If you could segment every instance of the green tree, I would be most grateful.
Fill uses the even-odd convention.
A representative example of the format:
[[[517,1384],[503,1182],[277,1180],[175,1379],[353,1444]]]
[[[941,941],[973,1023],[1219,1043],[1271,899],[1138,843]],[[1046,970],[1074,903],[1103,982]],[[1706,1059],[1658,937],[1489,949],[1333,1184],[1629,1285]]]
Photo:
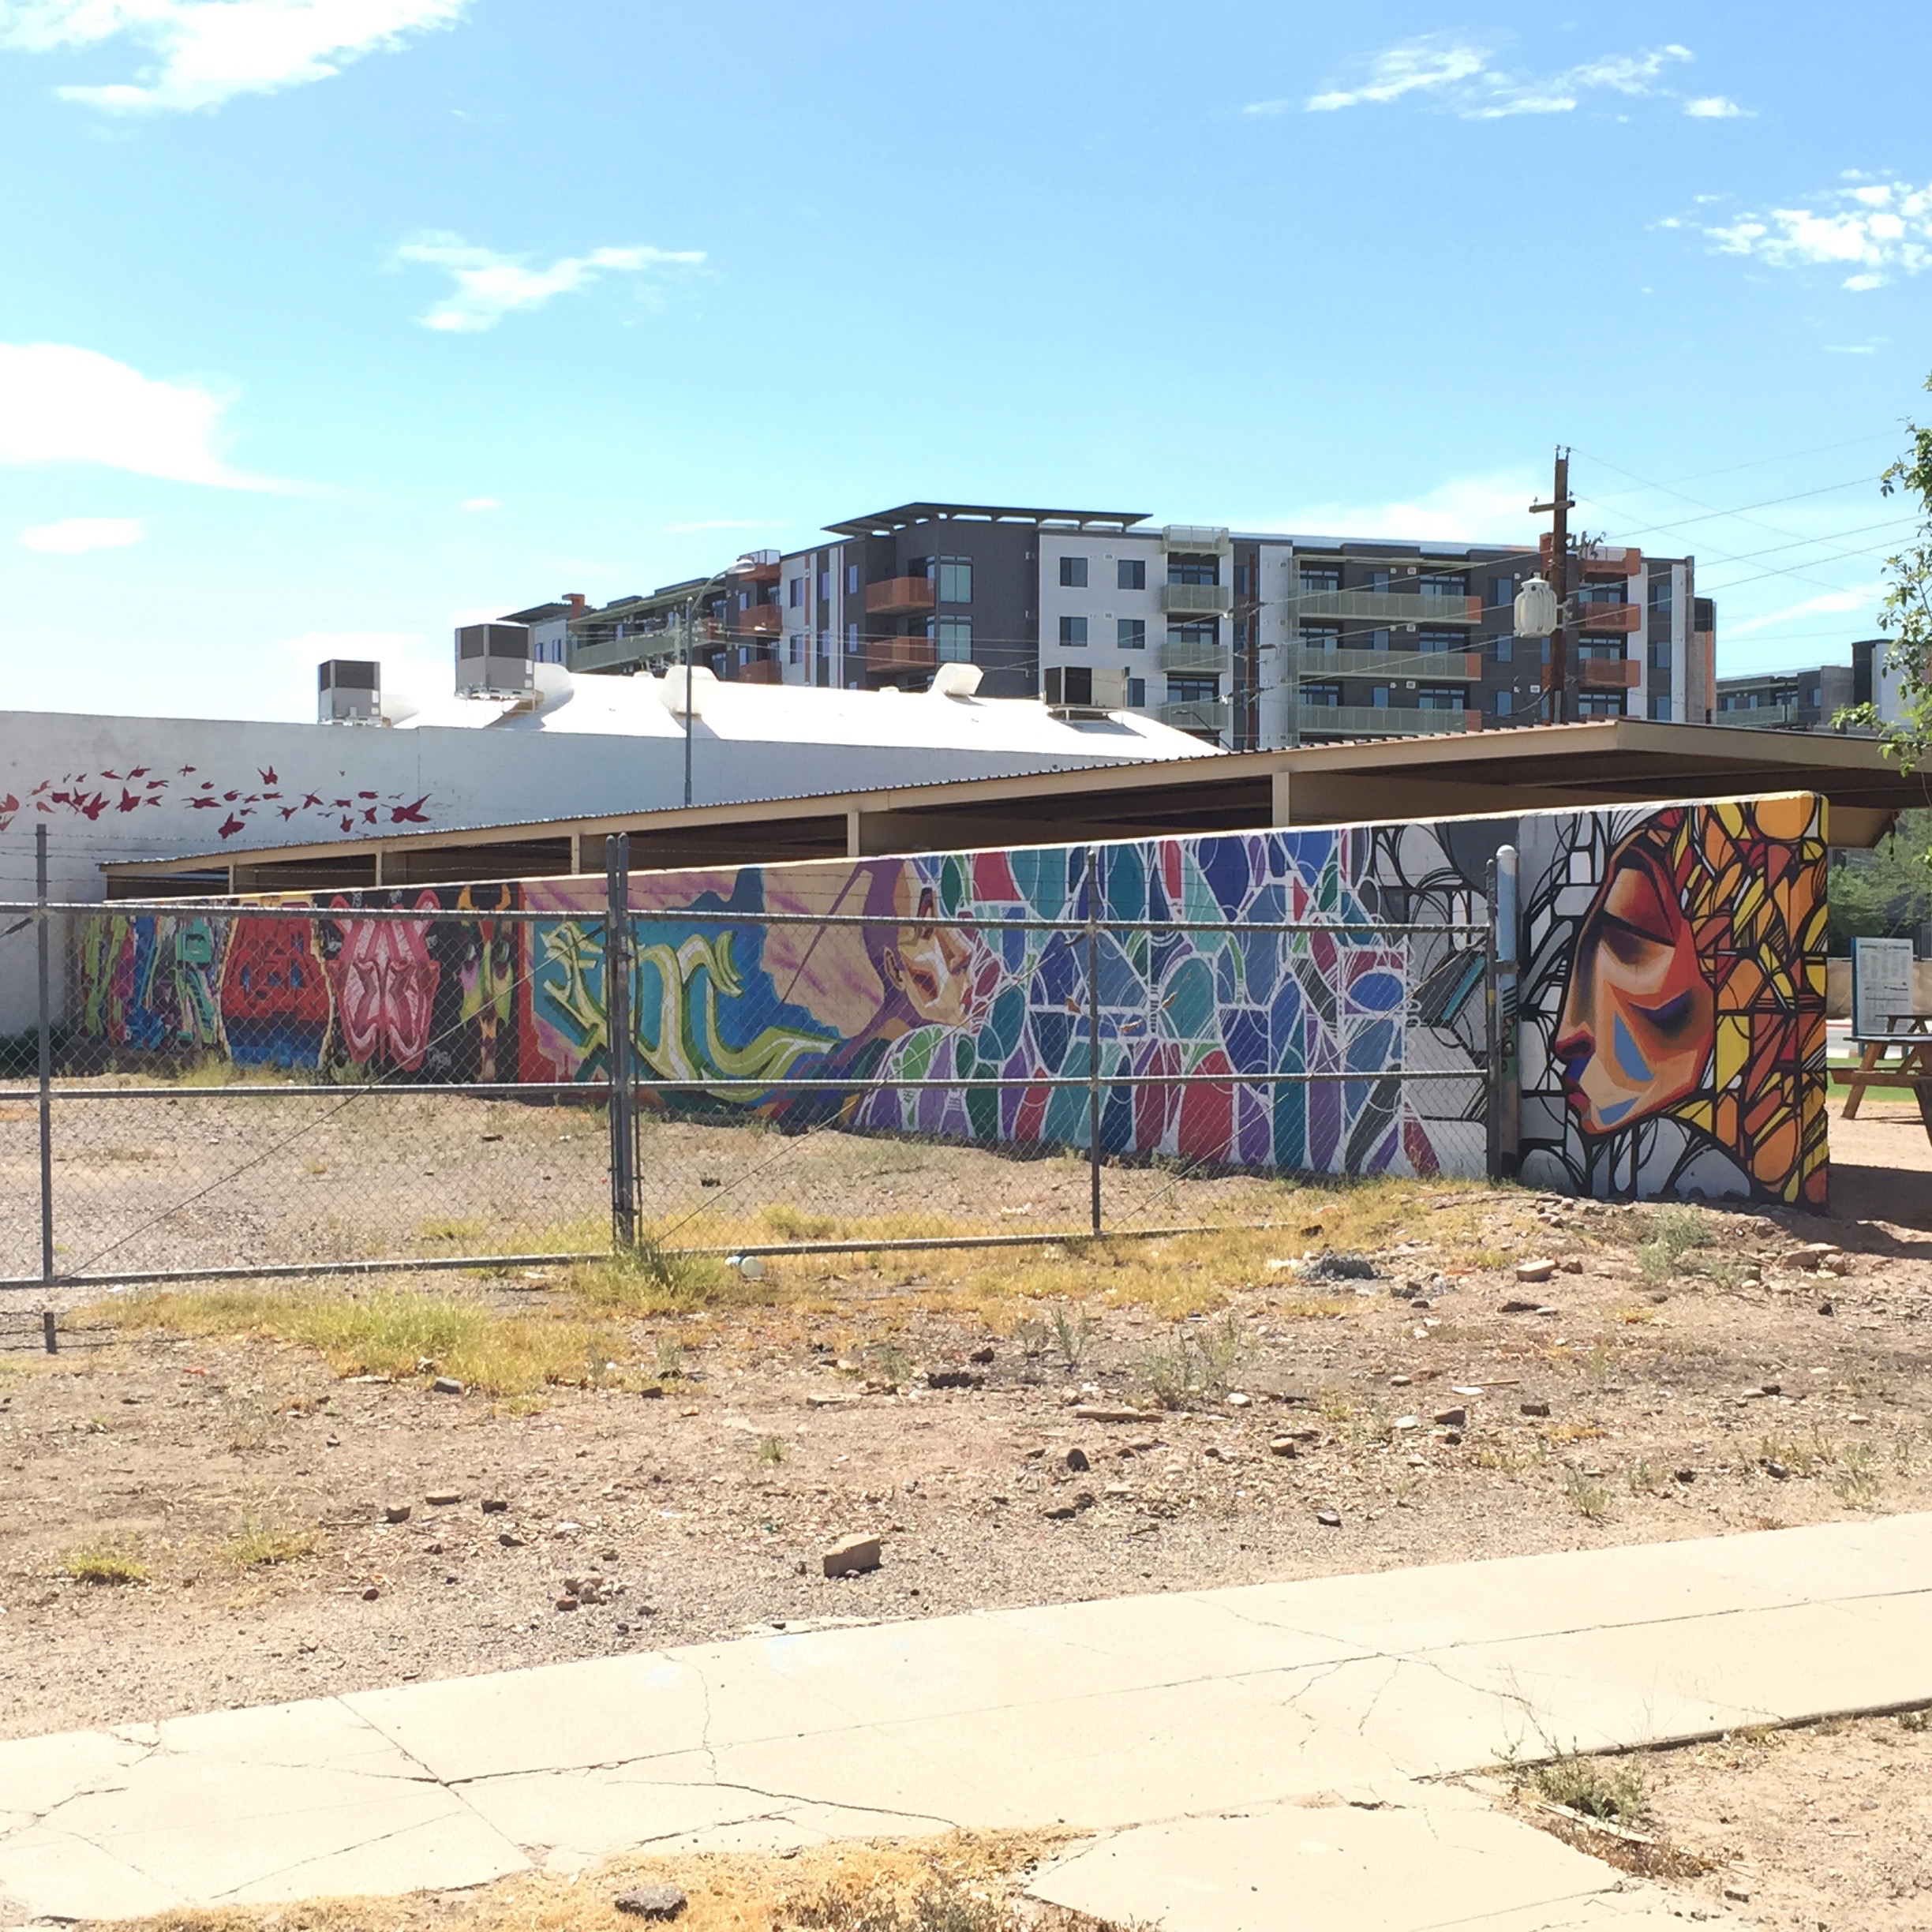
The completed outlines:
[[[1932,917],[1932,811],[1922,811],[1903,814],[1893,834],[1870,850],[1842,849],[1833,852],[1829,889],[1829,923],[1831,952],[1840,956],[1848,952],[1851,937],[1915,937],[1920,926]]]
[[[1908,451],[1885,470],[1880,483],[1886,496],[1902,495],[1915,499],[1919,525],[1913,541],[1885,563],[1889,587],[1879,614],[1879,627],[1889,635],[1884,662],[1898,677],[1901,715],[1890,723],[1881,721],[1874,703],[1841,711],[1836,721],[1878,730],[1889,752],[1907,772],[1932,758],[1932,429],[1908,420]],[[1932,376],[1923,385],[1932,391]]]

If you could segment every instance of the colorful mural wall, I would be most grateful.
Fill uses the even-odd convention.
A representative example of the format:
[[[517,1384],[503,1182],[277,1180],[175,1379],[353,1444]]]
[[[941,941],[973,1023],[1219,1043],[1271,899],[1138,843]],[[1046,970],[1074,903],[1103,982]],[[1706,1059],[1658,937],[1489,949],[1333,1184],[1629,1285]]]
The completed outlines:
[[[1484,870],[1501,844],[1518,847],[1522,910],[1522,1170],[1538,1185],[1595,1194],[1698,1194],[1823,1202],[1823,807],[1809,798],[1222,836],[634,876],[634,1044],[642,1079],[747,1084],[657,1099],[668,1110],[741,1106],[789,1129],[824,1125],[1028,1145],[1085,1146],[1096,1007],[1105,1149],[1236,1166],[1355,1174],[1479,1174],[1485,1162]],[[444,1081],[599,1080],[605,1064],[602,880],[587,877],[317,900],[312,920],[102,914],[80,947],[82,1035],[116,1051],[225,1054],[238,1061]],[[1082,924],[1095,912],[1102,931],[1026,930],[1001,921]],[[376,905],[421,910],[421,919],[358,919]]]

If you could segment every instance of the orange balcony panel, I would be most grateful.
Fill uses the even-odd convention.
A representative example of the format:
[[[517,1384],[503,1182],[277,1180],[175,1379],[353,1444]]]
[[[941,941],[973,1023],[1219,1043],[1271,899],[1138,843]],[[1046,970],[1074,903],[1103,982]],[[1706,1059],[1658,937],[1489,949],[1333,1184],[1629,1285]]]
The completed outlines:
[[[776,560],[767,563],[758,563],[736,573],[739,580],[749,584],[770,585],[780,582],[781,565]]]
[[[867,672],[907,669],[930,669],[938,663],[936,640],[923,637],[894,637],[868,638],[866,646]]]
[[[783,627],[783,612],[779,606],[769,604],[753,605],[736,614],[734,623],[735,634],[740,637],[774,638],[781,635]]]
[[[1580,626],[1585,632],[1632,635],[1640,628],[1642,607],[1635,604],[1585,604],[1580,607]]]
[[[897,578],[867,586],[865,606],[868,615],[889,616],[930,611],[934,606],[934,586],[931,580],[923,577]]]
[[[1584,658],[1578,664],[1578,684],[1582,690],[1634,689],[1640,682],[1642,667],[1638,662],[1626,659]]]
[[[777,658],[754,658],[742,666],[736,667],[730,674],[732,680],[762,684],[779,684],[783,683],[783,668]]]
[[[1641,574],[1644,565],[1642,551],[1631,548],[1605,548],[1582,551],[1578,556],[1582,575],[1587,578],[1634,578]]]

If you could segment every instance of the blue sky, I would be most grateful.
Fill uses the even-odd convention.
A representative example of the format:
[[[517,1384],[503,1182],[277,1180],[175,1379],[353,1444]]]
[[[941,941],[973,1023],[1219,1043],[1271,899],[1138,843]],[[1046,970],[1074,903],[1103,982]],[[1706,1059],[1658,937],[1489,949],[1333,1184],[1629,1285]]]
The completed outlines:
[[[1720,608],[1720,671],[1818,662],[1872,631],[1882,559],[1904,530],[1875,485],[1932,365],[1932,127],[1923,106],[1932,17],[1921,4],[1617,6],[1567,21],[1514,3],[1475,16],[1421,6],[1062,4],[888,9],[537,0],[1,0],[0,631],[11,705],[296,717],[311,714],[316,657],[366,653],[440,689],[453,623],[580,590],[597,601],[711,567],[743,547],[804,544],[824,521],[915,497],[1085,505],[1245,527],[1517,539],[1557,440],[1571,444],[1586,527],[1656,552],[1692,552]]]

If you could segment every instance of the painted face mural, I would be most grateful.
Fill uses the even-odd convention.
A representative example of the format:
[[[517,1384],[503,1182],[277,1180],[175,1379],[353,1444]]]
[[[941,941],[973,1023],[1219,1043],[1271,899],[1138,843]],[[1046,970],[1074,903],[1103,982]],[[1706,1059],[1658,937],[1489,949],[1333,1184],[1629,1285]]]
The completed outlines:
[[[938,919],[936,893],[931,886],[919,888],[915,918],[897,928],[893,946],[884,953],[886,979],[904,995],[919,1021],[949,1026],[975,1025],[983,1013],[1000,975],[998,960],[968,930]]]
[[[1562,1065],[1567,1100],[1586,1134],[1604,1134],[1683,1099],[1698,1086],[1707,1067],[1713,1039],[1713,999],[1678,886],[1653,835],[1639,832],[1612,855],[1609,873],[1578,934],[1555,1050]]]
[[[428,949],[428,920],[357,920],[351,917],[341,921],[341,945],[331,966],[343,1048],[349,1059],[365,1065],[413,1070],[423,1064],[430,1043],[432,1014],[440,970]],[[425,893],[417,902],[420,908],[434,909],[436,900]]]
[[[224,957],[220,988],[221,1022],[230,1055],[238,1064],[314,1066],[320,1058],[331,1017],[329,990],[324,966],[314,951],[313,924],[305,919],[244,916],[234,922]]]

